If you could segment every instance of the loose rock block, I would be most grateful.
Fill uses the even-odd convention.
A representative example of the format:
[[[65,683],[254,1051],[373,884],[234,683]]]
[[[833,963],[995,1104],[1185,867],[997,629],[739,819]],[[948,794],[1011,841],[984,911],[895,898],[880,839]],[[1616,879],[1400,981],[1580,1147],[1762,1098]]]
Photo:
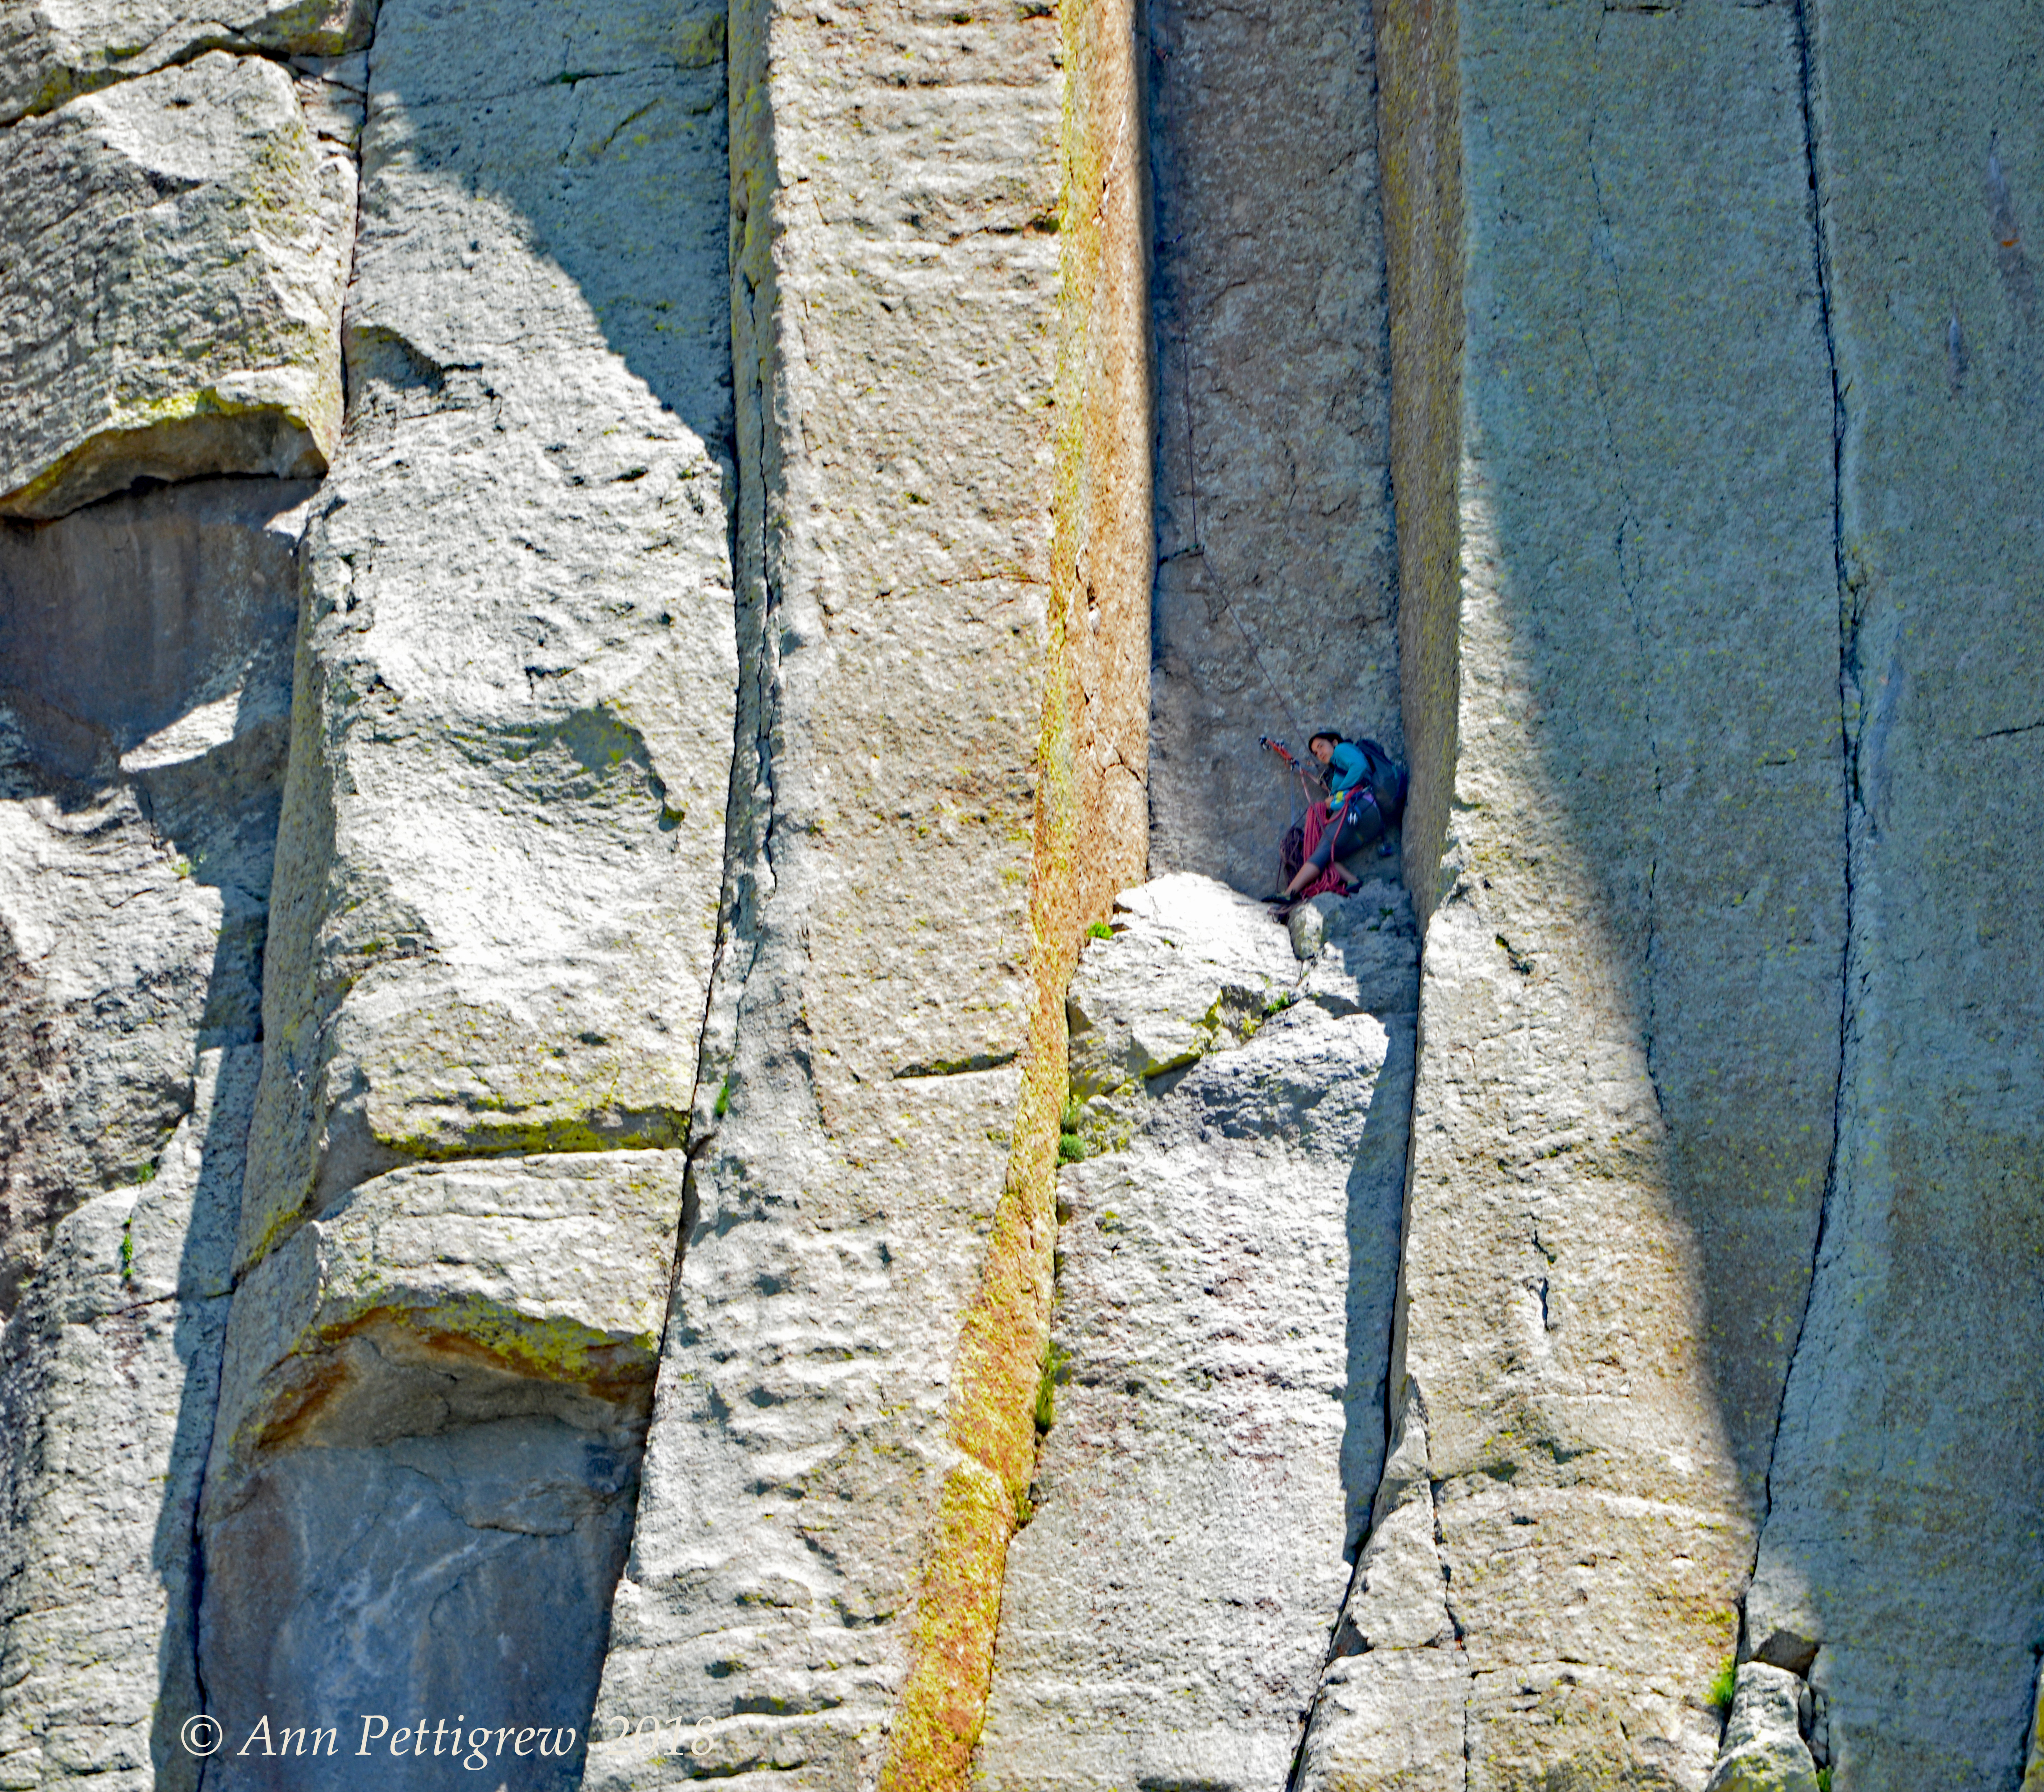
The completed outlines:
[[[150,74],[209,49],[250,49],[328,57],[356,50],[367,42],[375,16],[375,0],[217,0],[200,6],[172,0],[0,0],[0,125],[56,107],[79,94]]]
[[[309,127],[290,75],[274,63],[217,52],[70,104],[0,133],[0,189],[10,195],[0,260],[0,515],[51,518],[146,478],[170,482],[223,472],[298,477],[323,473],[339,437],[342,407],[339,324],[355,209],[352,162]]]
[[[1708,1783],[1707,1792],[1817,1792],[1816,1768],[1800,1732],[1799,1711],[1808,1690],[1795,1675],[1762,1663],[1751,1660],[1740,1667],[1719,1759]]]

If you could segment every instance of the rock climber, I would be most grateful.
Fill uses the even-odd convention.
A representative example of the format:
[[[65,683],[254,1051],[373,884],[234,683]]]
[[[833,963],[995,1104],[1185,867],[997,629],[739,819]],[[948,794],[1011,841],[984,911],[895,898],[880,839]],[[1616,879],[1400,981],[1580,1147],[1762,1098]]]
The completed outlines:
[[[1370,781],[1370,761],[1362,748],[1331,731],[1316,732],[1308,743],[1308,750],[1321,766],[1330,769],[1327,827],[1285,890],[1275,900],[1289,903],[1301,889],[1331,868],[1347,892],[1359,886],[1339,861],[1382,835],[1385,825]]]

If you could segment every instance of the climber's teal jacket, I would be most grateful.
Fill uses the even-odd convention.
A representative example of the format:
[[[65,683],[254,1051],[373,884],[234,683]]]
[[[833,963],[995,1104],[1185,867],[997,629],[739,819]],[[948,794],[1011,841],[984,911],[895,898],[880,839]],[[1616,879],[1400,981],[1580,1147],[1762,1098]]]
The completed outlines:
[[[1335,746],[1329,766],[1332,773],[1328,806],[1331,815],[1343,808],[1349,793],[1368,776],[1368,761],[1360,749],[1353,744],[1344,741]]]

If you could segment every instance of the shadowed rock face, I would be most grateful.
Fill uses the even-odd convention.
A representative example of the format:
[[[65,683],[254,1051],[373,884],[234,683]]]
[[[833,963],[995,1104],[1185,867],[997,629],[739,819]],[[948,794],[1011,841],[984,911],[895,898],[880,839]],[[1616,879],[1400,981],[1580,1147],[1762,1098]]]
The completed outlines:
[[[1459,696],[1450,838],[1427,938],[1393,1410],[1423,1422],[1431,1510],[1413,1506],[1411,1544],[1436,1551],[1453,1628],[1356,1621],[1308,1750],[1316,1786],[1375,1785],[1401,1760],[1427,1785],[1702,1782],[1718,1741],[1705,1690],[1731,1652],[1831,1155],[1845,916],[1829,486],[1831,396],[1807,217],[1798,40],[1785,9],[1527,11],[1476,5],[1403,66],[1412,79],[1444,54],[1459,67],[1468,330],[1461,354]],[[1443,1667],[1466,1674],[1461,1752],[1404,1743],[1455,1713]],[[1383,1502],[1390,1548],[1408,1506]],[[1418,1573],[1430,1613],[1442,1580]]]
[[[1304,758],[1308,733],[1322,728],[1376,739],[1402,760],[1391,510],[1382,224],[1377,190],[1372,33],[1366,10],[1286,3],[1258,10],[1167,0],[1150,8],[1151,144],[1157,217],[1158,552],[1153,640],[1152,869],[1213,874],[1251,895],[1274,888],[1278,844],[1301,801],[1297,781],[1257,744],[1267,732]]]
[[[637,1437],[597,1422],[601,1402],[561,1414],[534,1412],[534,1384],[421,1364],[409,1374],[382,1361],[327,1411],[317,1446],[283,1451],[250,1477],[241,1505],[208,1529],[208,1595],[200,1656],[211,1709],[234,1742],[206,1773],[207,1788],[444,1786],[450,1766],[443,1749],[471,1760],[479,1747],[493,1786],[548,1790],[577,1783],[613,1587],[628,1541],[636,1480]],[[241,1750],[267,1717],[282,1746],[285,1725],[331,1724],[346,1731],[334,1758],[314,1763],[290,1748]],[[420,1720],[470,1739],[456,1752],[444,1735],[418,1747]],[[450,1421],[444,1431],[419,1429],[421,1405],[437,1406]]]
[[[25,1783],[60,1785],[86,1773],[113,1784],[190,1784],[190,1758],[165,1754],[177,1717],[197,1707],[190,1629],[194,1507],[212,1419],[250,1112],[260,1063],[259,986],[290,696],[297,542],[308,485],[213,481],[102,502],[50,525],[0,524],[0,1246],[12,1316],[0,1353],[1,1583],[0,1760]]]
[[[1772,1663],[1805,1671],[1825,1710],[1830,1760],[1841,1788],[2006,1788],[2023,1771],[2044,1617],[2044,1571],[2034,1541],[2044,1473],[2044,1395],[2033,1369],[2044,1342],[2038,1287],[2044,1245],[2044,1072],[2036,1023],[2044,953],[2044,865],[2033,813],[2044,760],[2044,551],[2031,523],[2044,438],[2044,353],[2031,267],[2031,233],[2044,217],[2044,137],[2026,98],[2044,68],[2044,22],[2025,6],[1854,8],[1812,6],[1812,138],[1843,437],[1838,489],[1853,925],[1837,1165],[1813,1292],[1773,1459],[1773,1504],[1746,1610],[1748,1646]]]
[[[84,1199],[144,1172],[190,1104],[195,1050],[252,1044],[259,1037],[262,954],[290,696],[298,510],[310,486],[212,482],[104,503],[43,528],[0,524],[0,948],[11,964],[0,1000],[9,1093],[0,1151],[0,1259],[9,1308],[59,1219]]]

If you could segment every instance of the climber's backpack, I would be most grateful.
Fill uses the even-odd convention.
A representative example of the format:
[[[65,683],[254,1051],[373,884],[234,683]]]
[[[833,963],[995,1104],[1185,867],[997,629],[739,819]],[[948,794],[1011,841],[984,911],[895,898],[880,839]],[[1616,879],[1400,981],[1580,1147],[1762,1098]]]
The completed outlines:
[[[1401,812],[1407,791],[1407,776],[1377,743],[1365,738],[1352,743],[1364,756],[1367,768],[1366,777],[1374,794],[1376,806],[1387,828],[1396,823]]]

